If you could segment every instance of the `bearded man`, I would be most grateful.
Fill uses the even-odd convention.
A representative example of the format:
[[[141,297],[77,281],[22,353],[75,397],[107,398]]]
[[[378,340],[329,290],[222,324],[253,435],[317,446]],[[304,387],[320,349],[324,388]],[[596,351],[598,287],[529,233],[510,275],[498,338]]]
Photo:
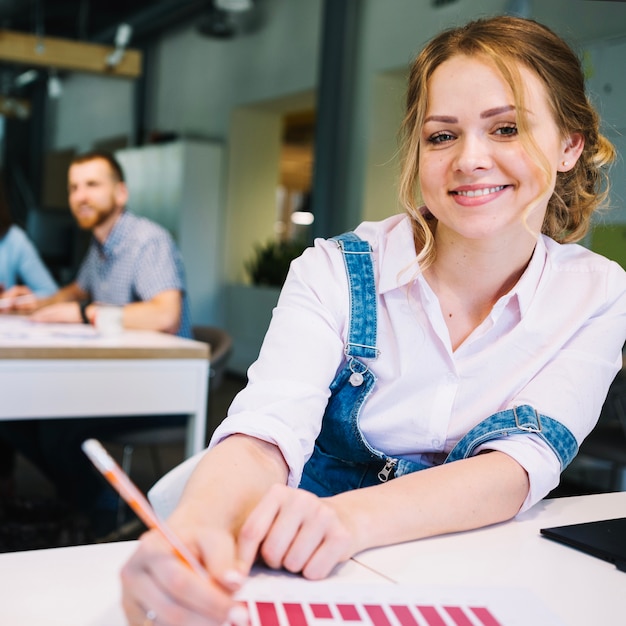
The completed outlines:
[[[145,218],[134,215],[126,210],[128,191],[121,166],[113,156],[105,152],[91,152],[73,159],[68,172],[69,205],[79,227],[92,232],[91,243],[74,282],[62,288],[50,297],[38,299],[24,286],[13,287],[9,295],[17,296],[32,295],[15,301],[15,307],[35,321],[55,323],[92,323],[99,303],[122,307],[123,328],[156,330],[191,338],[192,332],[182,257],[172,238],[164,228]],[[124,431],[186,423],[185,415],[118,418],[85,418],[7,421],[0,422],[0,444],[6,458],[0,473],[0,485],[15,484],[15,450],[20,452],[40,469],[56,488],[56,495],[90,520],[94,537],[100,537],[115,529],[117,521],[117,498],[95,473],[79,446],[87,438],[106,438]]]
[[[20,298],[22,312],[32,312],[32,320],[42,322],[92,322],[95,315],[95,303],[123,306],[122,321],[124,328],[157,330],[191,338],[191,324],[182,257],[170,235],[165,229],[145,218],[134,215],[125,209],[129,195],[121,166],[111,154],[104,152],[91,152],[77,157],[71,162],[68,173],[68,187],[69,205],[79,227],[92,232],[91,244],[74,282],[64,287],[51,297],[35,300]],[[25,287],[16,296],[29,293]]]

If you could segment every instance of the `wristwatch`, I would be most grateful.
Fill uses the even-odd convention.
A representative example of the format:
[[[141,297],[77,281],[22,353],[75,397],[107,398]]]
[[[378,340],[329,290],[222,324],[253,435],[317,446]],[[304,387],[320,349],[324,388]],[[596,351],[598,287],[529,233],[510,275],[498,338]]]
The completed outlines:
[[[87,306],[89,306],[90,302],[88,301],[80,301],[79,303],[80,313],[82,320],[83,324],[87,324],[91,323],[87,316],[86,311]]]

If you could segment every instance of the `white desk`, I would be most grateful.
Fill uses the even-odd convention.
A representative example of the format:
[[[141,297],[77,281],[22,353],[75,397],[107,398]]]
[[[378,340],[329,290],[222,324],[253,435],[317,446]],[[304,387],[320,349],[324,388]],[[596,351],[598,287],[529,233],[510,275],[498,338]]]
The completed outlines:
[[[626,573],[620,571],[613,565],[540,536],[539,528],[626,516],[626,492],[544,500],[515,520],[487,528],[366,551],[356,556],[354,560],[400,583],[473,586],[499,588],[530,588],[567,626],[626,625]]]
[[[383,595],[389,596],[406,588],[393,582],[410,584],[409,593],[414,603],[421,597],[432,598],[443,589],[453,601],[459,602],[458,590],[497,598],[516,611],[527,603],[547,610],[557,619],[505,622],[533,626],[574,626],[619,625],[626,622],[626,575],[610,564],[548,540],[538,535],[540,527],[620,516],[626,512],[626,491],[621,493],[547,500],[516,520],[488,528],[367,551],[337,568],[329,579],[333,594],[342,594],[350,583],[377,585],[367,598],[374,603]],[[119,603],[119,569],[134,549],[135,541],[78,547],[0,554],[0,624],[10,626],[121,626],[125,623]],[[255,576],[253,582],[270,582],[269,592],[283,594],[286,585],[302,579],[285,573],[261,573]],[[327,626],[346,622],[326,620]],[[512,595],[512,591],[521,590],[520,594]],[[311,586],[324,583],[304,583]]]
[[[0,554],[0,625],[5,626],[127,626],[120,604],[119,570],[135,549],[136,541],[4,554]],[[371,571],[353,562],[349,562],[336,569],[333,578],[340,579],[346,578],[352,581],[389,583]],[[258,578],[271,578],[275,577],[296,578],[285,574],[268,573],[259,573]]]
[[[22,419],[43,418],[187,414],[190,418],[187,454],[191,455],[204,447],[206,432],[206,409],[208,382],[209,349],[207,344],[151,331],[125,331],[116,337],[101,337],[92,326],[76,324],[34,324],[14,316],[1,315],[0,323],[0,419]]]

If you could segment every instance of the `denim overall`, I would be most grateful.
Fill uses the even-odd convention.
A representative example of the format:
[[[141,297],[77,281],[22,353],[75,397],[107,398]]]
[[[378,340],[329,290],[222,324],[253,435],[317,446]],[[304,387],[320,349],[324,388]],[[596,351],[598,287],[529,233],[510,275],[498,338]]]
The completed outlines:
[[[359,414],[376,381],[376,377],[366,362],[376,359],[379,353],[376,347],[377,315],[377,299],[370,245],[350,231],[334,238],[343,253],[349,283],[350,309],[348,341],[344,349],[347,362],[330,385],[331,395],[324,414],[321,431],[316,441],[313,454],[304,467],[303,475],[299,486],[320,496],[329,496],[352,489],[380,484],[390,479],[428,467],[427,465],[399,458],[392,458],[370,446],[363,436],[359,426]],[[469,457],[478,446],[490,440],[520,433],[533,433],[547,442],[559,459],[562,471],[577,453],[577,441],[569,429],[556,420],[538,413],[530,405],[522,405],[491,415],[472,428],[456,445],[445,459],[445,463]]]

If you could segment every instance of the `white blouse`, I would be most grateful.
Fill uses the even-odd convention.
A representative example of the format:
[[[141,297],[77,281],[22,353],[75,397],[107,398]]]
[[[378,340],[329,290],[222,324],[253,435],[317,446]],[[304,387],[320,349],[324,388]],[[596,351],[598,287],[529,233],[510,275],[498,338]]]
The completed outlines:
[[[369,444],[387,455],[438,464],[469,429],[492,413],[526,404],[566,425],[580,443],[595,425],[610,384],[622,363],[622,347],[626,339],[626,273],[619,265],[576,244],[562,245],[541,235],[529,265],[516,286],[496,303],[488,317],[454,352],[436,295],[419,273],[409,219],[401,214],[382,221],[362,223],[354,232],[372,244],[375,280],[378,288],[378,359],[367,363],[378,379],[361,412],[360,427]],[[311,455],[329,395],[329,385],[344,362],[343,348],[347,337],[349,292],[343,257],[335,242],[320,239],[292,264],[257,361],[248,369],[249,384],[233,401],[227,417],[213,435],[211,446],[233,433],[245,433],[276,444],[290,467],[289,485],[298,486],[304,464]],[[521,510],[531,507],[559,483],[560,463],[550,447],[534,435],[526,434],[488,442],[483,448],[501,450],[517,460],[528,472],[531,490]]]

